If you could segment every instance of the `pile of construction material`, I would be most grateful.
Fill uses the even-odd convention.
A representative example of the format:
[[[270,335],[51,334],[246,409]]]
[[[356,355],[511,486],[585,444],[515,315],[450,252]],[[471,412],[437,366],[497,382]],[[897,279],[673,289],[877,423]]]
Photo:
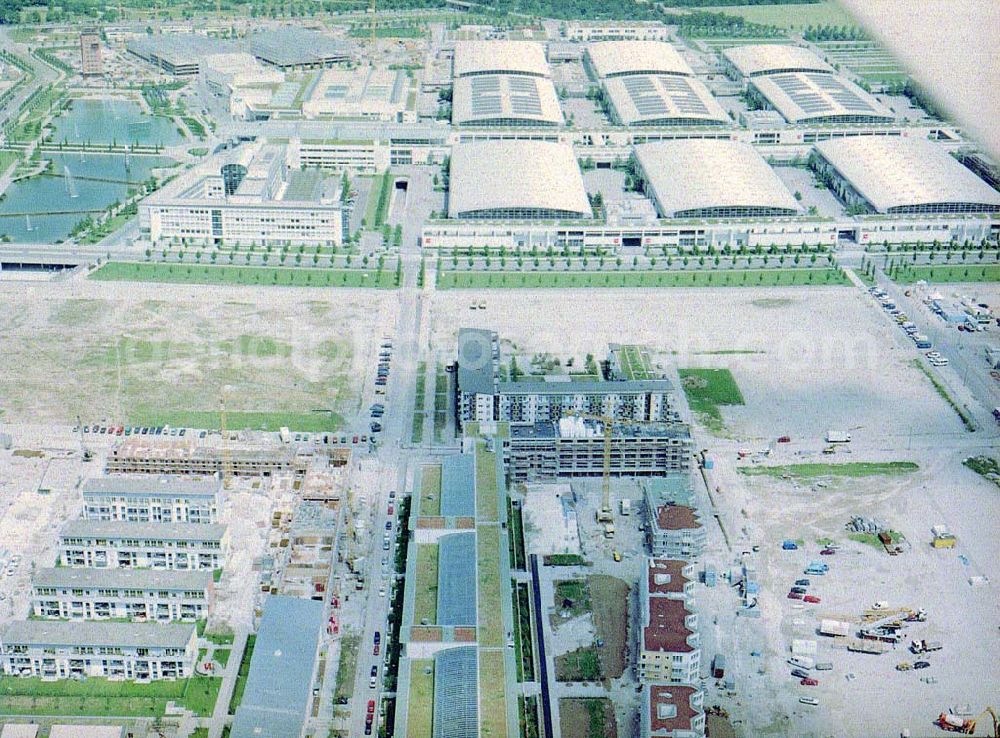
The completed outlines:
[[[846,524],[846,528],[851,532],[871,534],[876,535],[887,528],[883,524],[872,518],[868,518],[861,516],[855,516]]]

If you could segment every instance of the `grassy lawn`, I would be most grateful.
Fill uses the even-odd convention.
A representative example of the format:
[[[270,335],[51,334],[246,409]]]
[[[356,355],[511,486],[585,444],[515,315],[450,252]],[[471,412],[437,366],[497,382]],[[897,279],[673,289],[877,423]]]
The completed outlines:
[[[685,394],[692,411],[698,415],[701,420],[711,432],[718,433],[724,429],[720,406],[744,404],[744,399],[730,371],[726,369],[690,368],[692,369],[678,369]]]
[[[478,581],[478,623],[479,627],[478,640],[481,646],[503,646],[503,630],[501,606],[500,553],[499,527],[495,525],[479,525],[477,529]]]
[[[227,630],[226,632],[210,633],[205,633],[204,638],[210,642],[218,646],[224,646],[231,645],[234,641],[234,636],[233,632]]]
[[[214,652],[214,660],[219,663],[220,667],[224,669],[227,665],[231,654],[231,649],[216,649]]]
[[[20,152],[9,150],[0,150],[0,175],[7,171],[6,170],[20,159]]]
[[[419,27],[397,26],[377,26],[375,32],[376,38],[422,38],[426,33],[426,29]],[[370,38],[371,32],[370,28],[363,27],[359,26],[351,29],[348,36],[355,38]]]
[[[566,612],[566,619],[573,618],[591,610],[591,600],[586,581],[582,580],[564,580],[555,582],[554,593],[554,605],[558,613]]]
[[[810,463],[779,466],[740,467],[738,471],[743,474],[753,476],[791,477],[804,480],[822,477],[839,477],[856,478],[883,475],[898,475],[916,472],[920,466],[912,462],[850,462],[848,463]]]
[[[555,657],[556,681],[576,682],[581,681],[595,681],[600,679],[602,675],[599,657],[596,647],[590,646],[580,648],[565,654]]]
[[[227,412],[226,417],[227,430],[254,430],[277,431],[282,427],[287,427],[293,432],[331,432],[339,430],[343,425],[343,420],[338,414],[326,410],[313,412]],[[130,424],[155,427],[166,425],[178,427],[217,429],[221,426],[220,412],[210,411],[161,411],[155,408],[141,407],[135,411],[129,413]]]
[[[977,456],[968,458],[963,461],[963,465],[985,478],[989,479],[1000,487],[1000,463],[997,459],[986,456]]]
[[[953,410],[959,418],[965,428],[969,432],[976,432],[976,425],[970,414],[953,399],[946,387],[942,384],[934,373],[930,371],[926,365],[919,359],[913,359],[911,363],[922,372],[934,388],[937,393]]]
[[[588,563],[586,559],[580,555],[576,554],[553,554],[543,556],[543,562],[545,566],[584,566]]]
[[[4,679],[0,685],[0,713],[28,715],[163,716],[168,701],[174,701],[201,716],[212,715],[222,678],[198,676],[174,681],[159,681],[146,684],[114,681],[91,677],[85,681],[63,680],[52,682],[34,678]]]
[[[712,7],[696,8],[700,11],[711,12],[720,12],[741,17],[748,21],[764,25],[771,25],[793,31],[801,31],[809,25],[820,26],[824,25],[847,26],[858,25],[850,15],[834,0],[824,0],[823,2],[804,4],[753,5],[745,6],[729,6],[722,4]]]
[[[852,533],[848,535],[848,539],[857,542],[865,544],[881,550],[885,547],[876,534],[862,533]],[[902,535],[895,531],[890,530],[888,533],[893,543],[896,543],[902,540]]]
[[[655,378],[656,374],[653,372],[648,353],[642,346],[626,345],[621,347],[620,354],[623,374],[629,379],[638,380],[646,380]]]
[[[483,738],[499,738],[507,735],[505,691],[502,687],[505,681],[504,670],[504,656],[503,651],[479,649],[480,708],[479,712],[480,730],[479,735]],[[499,603],[495,609],[499,610]]]
[[[299,287],[352,287],[390,289],[398,286],[395,269],[385,269],[380,273],[375,270],[359,269],[345,269],[238,266],[123,262],[109,262],[88,276],[92,279],[112,281],[139,281],[169,283],[294,286]]]
[[[996,264],[982,265],[942,265],[902,265],[891,271],[891,276],[894,281],[907,284],[922,280],[938,283],[978,282],[995,282],[1000,281],[1000,265]]]
[[[476,452],[476,485],[477,499],[476,504],[477,520],[481,522],[494,522],[498,520],[498,494],[496,460],[495,454],[486,450],[484,441],[477,441]]]
[[[850,283],[840,268],[777,269],[703,270],[678,272],[656,271],[586,272],[522,272],[442,271],[437,276],[437,289],[532,288],[565,288],[582,287],[599,288],[638,287],[729,287],[814,286],[843,285]]]
[[[242,699],[249,673],[251,660],[255,645],[256,635],[252,634],[248,636],[245,649],[241,659],[237,677],[228,710],[229,714],[234,714]]]
[[[447,373],[443,367],[438,365],[435,378],[434,429],[434,438],[435,442],[441,442],[447,425],[448,405],[448,378]]]
[[[411,662],[410,669],[410,686],[407,719],[407,733],[406,738],[426,738],[432,734],[434,669],[434,659],[416,659]]]
[[[414,607],[414,624],[420,624],[426,619],[428,624],[435,624],[437,612],[439,559],[438,544],[419,544],[417,548],[415,596]]]
[[[514,637],[518,682],[529,682],[534,681],[533,645],[530,612],[530,596],[527,584],[511,580],[512,608],[514,623]]]
[[[435,516],[440,515],[441,479],[441,465],[423,465],[421,469],[421,487],[419,511],[419,516]]]
[[[335,699],[344,699],[349,700],[353,694],[354,682],[357,665],[360,635],[346,635],[342,640],[335,689]]]
[[[508,537],[509,539],[510,564],[513,569],[522,570],[526,570],[526,553],[524,537],[522,508],[519,506],[515,507],[508,502],[508,516],[510,533]]]
[[[424,406],[427,380],[426,375],[426,362],[420,361],[417,367],[414,406],[412,419],[411,442],[415,444],[421,443],[423,438],[423,428],[425,415],[424,410]]]

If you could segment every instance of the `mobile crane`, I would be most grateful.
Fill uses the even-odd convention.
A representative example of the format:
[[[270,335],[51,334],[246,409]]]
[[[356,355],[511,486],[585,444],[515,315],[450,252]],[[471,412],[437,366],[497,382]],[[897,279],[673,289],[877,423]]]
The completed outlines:
[[[970,719],[964,718],[949,712],[942,712],[935,723],[945,731],[968,735],[975,735],[977,724],[982,718],[989,716],[992,721],[992,731],[987,735],[1000,738],[1000,720],[995,709],[987,706],[976,718]]]

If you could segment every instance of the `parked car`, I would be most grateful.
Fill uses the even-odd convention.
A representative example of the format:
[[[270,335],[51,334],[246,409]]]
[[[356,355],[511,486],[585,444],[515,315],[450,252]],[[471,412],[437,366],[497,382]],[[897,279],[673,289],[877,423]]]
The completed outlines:
[[[817,604],[821,602],[821,598],[817,596],[811,595],[807,595],[803,597],[803,601],[809,603],[813,604]]]
[[[800,681],[800,685],[805,686],[818,686],[819,683],[817,679],[808,677],[804,678]]]
[[[826,556],[830,556],[835,555],[836,552],[835,549],[830,548],[826,548],[820,551],[820,555]]]
[[[792,599],[801,600],[803,599],[803,595],[800,593],[793,592],[789,592],[787,596],[788,599]]]
[[[809,579],[804,578],[802,579],[798,579],[794,582],[796,586],[808,587],[811,583]]]
[[[778,443],[787,443],[791,442],[791,438],[787,435],[782,435],[784,436],[780,436],[777,440]]]
[[[930,667],[930,663],[926,661],[916,661],[913,666],[914,669],[922,669]]]
[[[792,676],[802,679],[803,678],[808,678],[809,674],[807,670],[800,668],[796,668],[791,671]]]
[[[794,593],[806,594],[807,590],[805,587],[801,586],[793,586],[790,591]]]

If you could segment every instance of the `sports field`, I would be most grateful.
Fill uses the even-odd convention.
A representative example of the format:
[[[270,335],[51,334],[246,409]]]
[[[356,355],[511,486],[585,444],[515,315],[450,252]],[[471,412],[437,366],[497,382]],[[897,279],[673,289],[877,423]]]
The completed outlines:
[[[717,12],[739,16],[750,22],[766,25],[773,25],[787,30],[800,32],[809,25],[818,26],[828,25],[843,26],[853,26],[858,24],[835,0],[824,0],[818,3],[745,5],[737,6],[722,5],[696,9],[707,12]]]

